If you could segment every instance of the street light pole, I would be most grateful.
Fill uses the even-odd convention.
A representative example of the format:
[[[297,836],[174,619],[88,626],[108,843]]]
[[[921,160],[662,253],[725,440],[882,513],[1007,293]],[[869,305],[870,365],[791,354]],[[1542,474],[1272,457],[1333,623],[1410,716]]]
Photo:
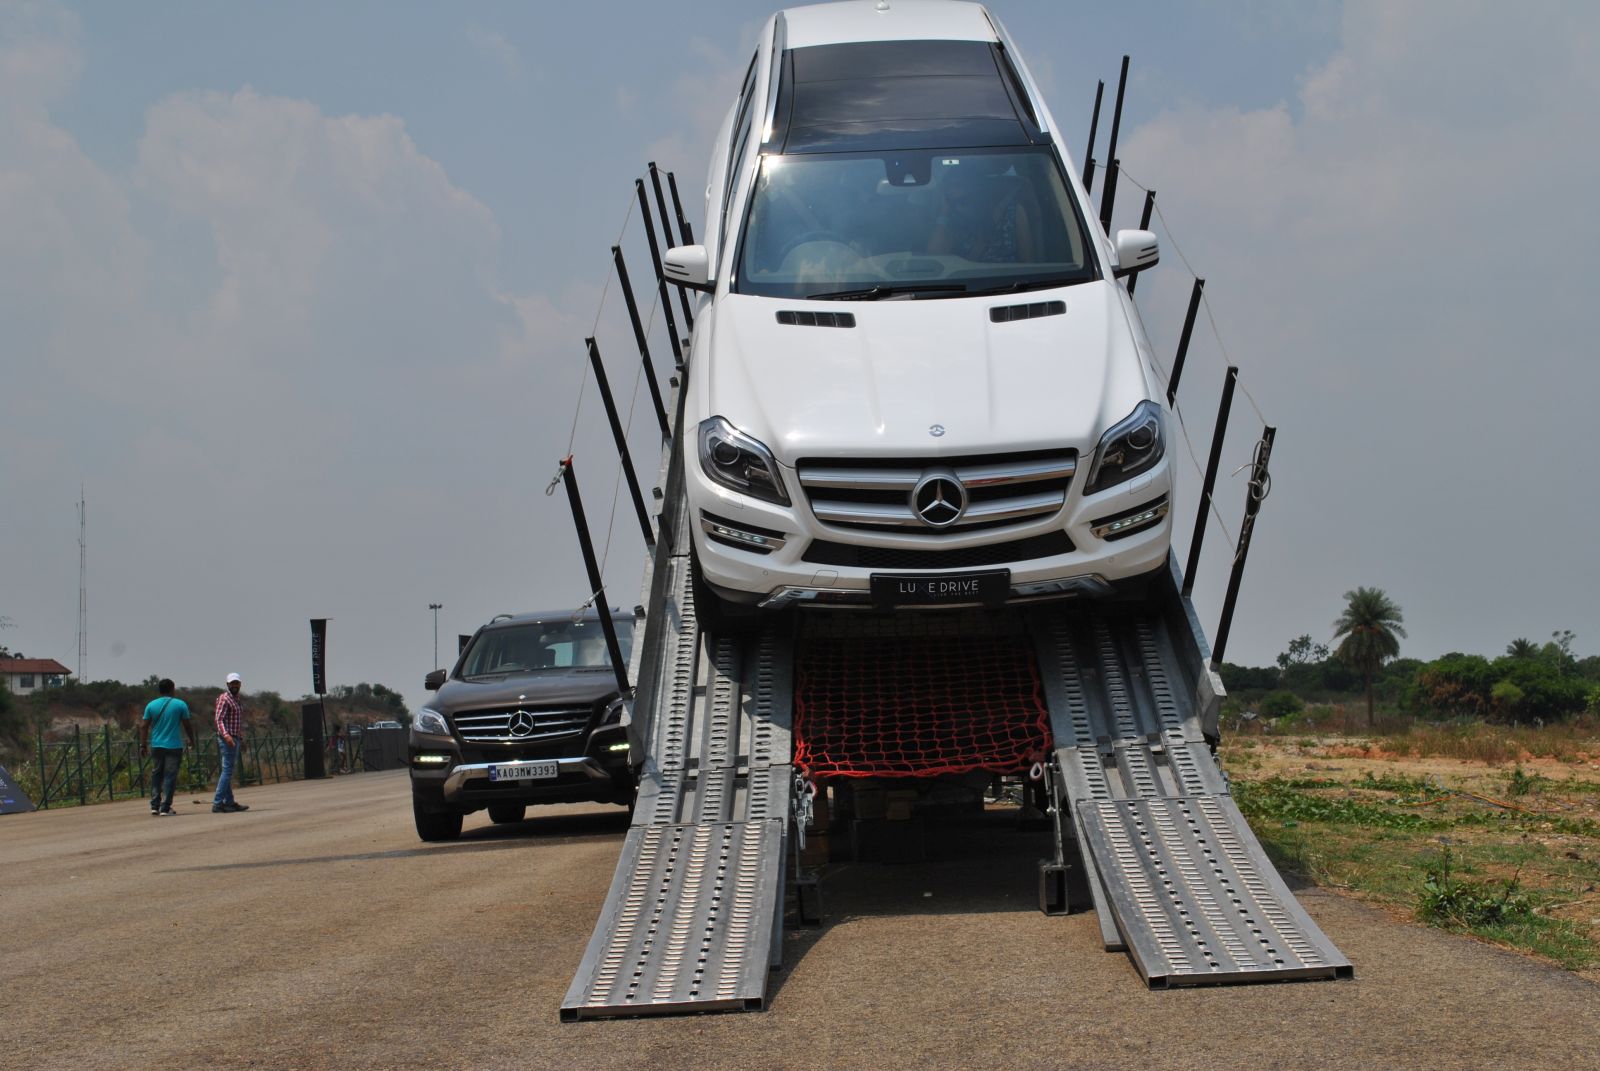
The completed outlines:
[[[438,612],[442,607],[442,603],[430,603],[428,605],[433,614],[434,650],[434,669],[439,668],[438,661]]]

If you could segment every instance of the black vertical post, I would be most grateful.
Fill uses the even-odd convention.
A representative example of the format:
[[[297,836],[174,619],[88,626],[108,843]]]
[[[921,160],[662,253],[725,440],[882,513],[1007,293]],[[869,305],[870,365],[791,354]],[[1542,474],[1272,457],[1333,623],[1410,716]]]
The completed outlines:
[[[116,799],[113,779],[113,770],[111,756],[111,741],[109,729],[109,724],[103,724],[103,748],[105,756],[107,797],[108,801]]]
[[[620,418],[595,338],[588,337],[585,342],[599,392],[612,430],[620,461],[647,548],[654,548],[654,538],[647,512],[632,462],[624,427]]]
[[[1192,593],[1223,447],[1238,371],[1237,367],[1229,366],[1226,376],[1199,503],[1194,532],[1191,541],[1182,586],[1182,595],[1186,597]]]
[[[1130,56],[1123,55],[1118,88],[1114,107],[1113,120],[1107,154],[1108,165],[1106,181],[1102,196],[1100,217],[1103,228],[1109,235],[1120,163],[1116,156]]]
[[[1100,218],[1103,229],[1109,237],[1114,209],[1115,193],[1120,175],[1120,160],[1116,158],[1111,158],[1107,167],[1104,187],[1102,193],[1102,201]]]
[[[571,456],[561,462],[561,474],[568,497],[591,589],[599,615],[619,693],[626,696],[630,690],[627,675],[605,591],[586,520]]]
[[[674,208],[680,235],[685,244],[693,244],[694,240],[691,227],[686,218],[679,195],[674,173],[669,171],[667,177],[669,190]]]
[[[1153,213],[1156,193],[1154,189],[1146,190],[1146,196],[1143,207],[1139,229],[1148,231]],[[1135,290],[1137,281],[1140,273],[1136,273],[1128,277],[1127,288],[1131,295]]]
[[[74,725],[74,742],[76,766],[80,805],[86,805],[87,801],[86,790],[86,783],[82,751],[82,735],[80,726]]]
[[[1245,506],[1245,512],[1212,656],[1212,666],[1217,667],[1222,663],[1255,522],[1261,503],[1270,491],[1269,464],[1276,428],[1267,426],[1258,445]]]
[[[613,257],[625,303],[634,332],[650,393],[664,439],[670,436],[668,419],[647,341],[647,334],[640,316],[620,246],[611,246]]]
[[[656,163],[651,161],[648,165],[664,241],[666,247],[671,248],[676,244],[687,244],[675,242],[672,233],[671,218],[668,214],[659,172]],[[687,330],[693,331],[693,317],[685,287],[676,287]]]
[[[1197,277],[1193,286],[1185,321],[1170,377],[1167,395],[1169,407],[1174,404],[1204,287],[1205,279]]]
[[[659,298],[676,364],[681,367],[684,361],[681,345],[662,267],[661,253],[657,240],[651,213],[642,179],[636,179],[636,191],[658,286]]]
[[[1086,192],[1092,191],[1095,166],[1095,161],[1093,156],[1104,89],[1104,81],[1098,81],[1089,135],[1088,146],[1086,150],[1083,177]]]

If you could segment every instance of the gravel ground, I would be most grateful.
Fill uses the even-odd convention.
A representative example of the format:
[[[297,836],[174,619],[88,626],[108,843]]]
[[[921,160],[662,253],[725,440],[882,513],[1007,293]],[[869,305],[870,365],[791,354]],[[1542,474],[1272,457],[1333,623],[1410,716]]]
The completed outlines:
[[[1147,992],[1124,956],[1101,952],[1092,914],[1047,919],[1034,908],[1037,837],[1015,832],[1004,815],[972,820],[926,865],[833,865],[823,881],[827,925],[791,935],[764,1013],[560,1024],[557,1010],[585,947],[614,867],[626,819],[616,807],[543,808],[519,826],[493,827],[480,813],[457,844],[421,845],[411,827],[405,773],[393,772],[256,788],[240,795],[248,814],[211,815],[208,801],[182,797],[177,819],[152,818],[141,801],[0,818],[0,1068],[743,1067],[1151,1068],[1600,1069],[1600,986],[1506,952],[1402,922],[1319,889],[1303,890],[1301,903],[1356,966],[1356,980]]]

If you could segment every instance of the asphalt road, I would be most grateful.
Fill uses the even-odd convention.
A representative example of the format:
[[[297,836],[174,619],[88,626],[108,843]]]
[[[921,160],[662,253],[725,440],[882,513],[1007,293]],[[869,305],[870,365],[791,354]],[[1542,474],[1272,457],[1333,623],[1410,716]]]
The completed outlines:
[[[796,1068],[1089,1068],[1600,1069],[1600,986],[1509,953],[1405,923],[1320,889],[1303,890],[1301,903],[1356,966],[1356,980],[1147,992],[1124,956],[1101,952],[1093,915],[1048,919],[1034,908],[1038,840],[997,815],[960,829],[931,862],[915,865],[834,865],[824,878],[825,926],[791,934],[764,1013],[560,1024],[557,1009],[583,952],[617,858],[626,819],[617,807],[547,808],[519,826],[493,828],[480,813],[456,844],[422,845],[412,831],[403,771],[255,788],[240,795],[249,813],[217,816],[190,795],[178,799],[179,818],[152,818],[142,801],[0,818],[0,1068]]]

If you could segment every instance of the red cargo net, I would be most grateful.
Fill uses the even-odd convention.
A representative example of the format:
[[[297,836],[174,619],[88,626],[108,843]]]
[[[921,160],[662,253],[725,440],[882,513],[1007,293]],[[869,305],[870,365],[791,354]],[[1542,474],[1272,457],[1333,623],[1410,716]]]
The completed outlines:
[[[982,770],[1003,773],[1025,770],[1048,754],[1050,735],[1035,659],[1026,639],[1014,636],[927,636],[890,638],[866,637],[810,639],[799,650],[795,696],[795,764],[811,777],[932,776]]]

